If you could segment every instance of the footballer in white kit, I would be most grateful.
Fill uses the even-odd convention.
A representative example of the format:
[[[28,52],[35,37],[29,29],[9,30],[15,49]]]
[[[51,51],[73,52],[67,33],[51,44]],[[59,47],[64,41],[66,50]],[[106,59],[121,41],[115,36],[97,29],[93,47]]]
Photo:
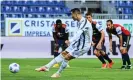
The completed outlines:
[[[76,32],[75,36],[71,39],[70,40],[70,44],[68,48],[67,47],[65,51],[69,52],[69,54],[76,58],[84,54],[85,53],[87,53],[91,45],[92,39],[92,35],[91,37],[92,33],[92,30],[91,25],[87,20],[87,18],[86,20],[83,16],[79,22],[79,28]]]
[[[52,66],[57,63],[60,63],[61,61],[61,65],[57,72],[55,73],[50,77],[55,78],[61,77],[60,76],[61,72],[66,68],[67,64],[67,62],[71,60],[72,59],[76,58],[88,52],[89,49],[91,45],[92,39],[92,28],[91,24],[88,20],[83,17],[82,16],[82,15],[79,9],[77,8],[75,8],[71,10],[71,12],[73,20],[75,20],[79,22],[78,30],[77,30],[75,35],[74,36],[73,38],[68,41],[65,41],[65,43],[69,45],[62,53],[52,60],[47,64],[39,68],[36,68],[35,70],[40,72],[41,71],[49,71]]]

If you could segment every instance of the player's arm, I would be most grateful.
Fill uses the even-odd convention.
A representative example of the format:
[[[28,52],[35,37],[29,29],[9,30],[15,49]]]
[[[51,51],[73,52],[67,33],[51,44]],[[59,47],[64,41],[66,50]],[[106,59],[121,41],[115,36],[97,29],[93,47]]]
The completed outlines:
[[[100,25],[96,24],[96,27],[101,34],[101,37],[99,42],[98,43],[97,48],[100,49],[101,49],[101,45],[104,39],[105,35],[104,30],[103,32],[103,27]]]
[[[65,40],[68,40],[69,38],[69,31],[67,27],[65,30]]]
[[[56,32],[53,32],[53,36],[55,43],[57,43],[56,40],[57,42]]]
[[[112,49],[112,34],[110,33],[108,33],[109,37],[109,43],[110,49]],[[112,51],[113,50],[111,50],[111,51]]]
[[[99,32],[101,32],[101,37],[99,43],[102,43],[104,39],[105,35],[104,31],[103,30]]]
[[[109,46],[111,53],[112,51],[112,34],[107,31],[109,30],[106,30],[108,34],[109,38]]]
[[[105,35],[104,30],[103,32],[103,27],[102,26],[97,24],[96,27],[101,34],[101,36],[100,40],[98,44],[101,44],[103,42]]]
[[[52,30],[53,36],[55,43],[57,43],[57,34],[55,30],[55,28],[54,26]]]
[[[119,40],[120,42],[119,43],[121,48],[122,46],[123,40],[122,39],[122,35],[121,34],[117,36],[119,36]]]

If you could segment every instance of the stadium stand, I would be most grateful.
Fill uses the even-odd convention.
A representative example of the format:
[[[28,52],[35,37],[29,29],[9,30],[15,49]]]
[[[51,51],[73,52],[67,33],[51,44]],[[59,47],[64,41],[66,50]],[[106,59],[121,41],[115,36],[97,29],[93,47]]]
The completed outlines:
[[[4,31],[5,22],[4,21],[6,17],[11,18],[48,18],[46,17],[50,18],[61,17],[61,18],[65,17],[70,18],[70,7],[66,5],[66,2],[62,0],[56,0],[52,1],[48,0],[42,1],[36,0],[32,1],[26,0],[28,1],[24,0],[23,1],[21,0],[15,0],[11,1],[7,0],[2,0],[4,1],[1,1],[1,30]],[[133,19],[133,1],[109,1],[109,4],[114,5],[116,9],[116,14],[107,14],[109,13],[105,14],[100,13],[98,14],[93,14],[94,16],[94,18],[99,19],[109,18],[122,19]],[[81,10],[85,10],[83,11],[85,12],[89,9],[85,8],[81,8]],[[98,9],[99,11],[95,11],[96,9],[95,10],[91,8],[92,9],[94,13],[100,12],[100,10]],[[90,7],[87,4],[83,3],[80,3],[83,5],[81,6],[86,5],[88,6],[85,7]],[[97,4],[95,5],[99,4],[99,6],[95,6],[97,7],[101,6],[100,5],[100,2],[96,2]],[[95,4],[93,0],[93,5]]]

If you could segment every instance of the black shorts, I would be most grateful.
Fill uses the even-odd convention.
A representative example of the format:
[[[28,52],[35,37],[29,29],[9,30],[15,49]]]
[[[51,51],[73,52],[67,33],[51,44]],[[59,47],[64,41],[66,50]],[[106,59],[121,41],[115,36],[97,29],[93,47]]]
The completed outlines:
[[[97,49],[96,47],[98,44],[101,38],[93,38],[93,42],[95,45],[94,46],[94,50]],[[105,41],[104,39],[101,45],[102,49],[100,50],[104,50],[104,45]]]
[[[126,36],[127,35],[122,35],[122,37],[123,41],[122,46],[126,48],[128,47],[131,36],[132,35]]]

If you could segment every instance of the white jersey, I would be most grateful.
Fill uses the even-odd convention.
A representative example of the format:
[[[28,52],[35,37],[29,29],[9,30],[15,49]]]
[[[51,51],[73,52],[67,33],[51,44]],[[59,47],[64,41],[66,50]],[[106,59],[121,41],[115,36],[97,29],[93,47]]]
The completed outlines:
[[[73,35],[75,36],[70,39],[70,46],[65,50],[68,51],[72,56],[77,57],[87,52],[89,49],[91,45],[92,39],[92,28],[91,24],[88,20],[83,17],[82,18],[79,22],[79,26],[78,30],[77,30],[75,35]]]

